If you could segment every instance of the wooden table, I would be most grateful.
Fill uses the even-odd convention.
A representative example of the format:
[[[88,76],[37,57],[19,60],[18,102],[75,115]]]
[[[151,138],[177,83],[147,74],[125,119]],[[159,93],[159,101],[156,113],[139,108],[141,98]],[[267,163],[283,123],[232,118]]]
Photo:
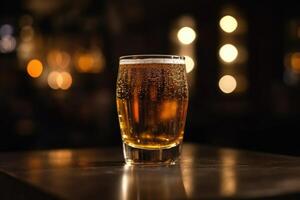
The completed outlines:
[[[0,199],[82,199],[86,200],[101,199],[122,199],[126,200],[137,199],[300,199],[300,158],[242,151],[202,146],[191,144],[185,144],[182,155],[182,160],[180,165],[168,167],[136,167],[124,165],[121,148],[107,148],[74,150],[68,149],[63,150],[10,153],[0,153]]]

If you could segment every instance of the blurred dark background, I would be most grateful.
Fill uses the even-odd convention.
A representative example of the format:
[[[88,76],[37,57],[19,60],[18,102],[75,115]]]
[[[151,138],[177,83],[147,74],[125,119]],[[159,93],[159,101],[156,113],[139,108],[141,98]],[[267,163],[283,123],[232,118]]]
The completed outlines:
[[[0,9],[0,150],[9,151],[32,149],[67,148],[108,146],[121,144],[121,140],[115,104],[115,85],[118,67],[118,57],[122,55],[151,53],[176,54],[187,56],[187,67],[190,89],[190,102],[185,137],[185,141],[212,145],[233,147],[277,153],[300,155],[298,128],[300,121],[300,11],[300,4],[290,0],[281,1],[223,1],[211,0],[163,1],[113,0],[107,1],[85,0],[2,0]]]

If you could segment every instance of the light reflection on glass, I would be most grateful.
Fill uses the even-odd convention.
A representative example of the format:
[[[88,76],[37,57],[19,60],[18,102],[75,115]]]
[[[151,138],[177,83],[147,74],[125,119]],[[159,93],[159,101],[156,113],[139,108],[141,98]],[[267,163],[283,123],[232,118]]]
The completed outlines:
[[[140,105],[139,100],[138,94],[140,94],[136,91],[137,89],[135,88],[134,96],[133,101],[133,111],[134,121],[137,123],[139,123],[139,112],[140,114],[139,108],[139,103]]]
[[[177,110],[178,106],[177,101],[171,100],[167,100],[163,103],[161,112],[160,117],[161,120],[166,120],[171,119],[175,117],[177,113]]]
[[[220,152],[220,156],[222,164],[221,167],[221,173],[220,188],[220,192],[223,196],[227,197],[231,196],[235,194],[237,189],[236,165],[237,155],[234,151],[226,150],[224,150]]]

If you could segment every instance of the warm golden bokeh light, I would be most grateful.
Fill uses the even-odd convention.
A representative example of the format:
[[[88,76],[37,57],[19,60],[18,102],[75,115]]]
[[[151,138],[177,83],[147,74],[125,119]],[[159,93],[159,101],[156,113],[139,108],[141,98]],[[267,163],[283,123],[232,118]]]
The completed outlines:
[[[237,82],[235,78],[233,76],[229,75],[226,75],[222,77],[221,78],[219,81],[219,87],[222,92],[228,94],[228,93],[232,93],[236,88],[237,86]]]
[[[34,35],[34,31],[32,27],[30,26],[24,26],[21,30],[20,36],[23,41],[27,42],[32,40]]]
[[[97,73],[102,71],[104,67],[105,63],[105,59],[103,55],[100,50],[93,50],[95,51],[87,52],[79,52],[75,57],[75,66],[78,71],[82,73]]]
[[[63,77],[61,73],[60,72],[56,78],[56,84],[57,84],[59,88],[61,88],[61,84],[62,85],[64,81]]]
[[[59,86],[57,82],[58,82],[57,79],[61,79],[58,77],[60,77],[60,73],[56,71],[53,71],[49,73],[48,78],[48,86],[49,84],[50,88],[55,89],[59,89]]]
[[[63,68],[67,68],[68,67],[70,63],[71,57],[67,52],[62,51],[62,53],[61,51],[58,57],[57,56],[56,62],[58,63],[59,67]]]
[[[300,73],[300,52],[295,52],[297,53],[293,53],[290,58],[290,65],[293,71],[297,73]]]
[[[191,57],[187,56],[185,56],[186,71],[187,73],[191,72],[194,68],[195,64],[193,59]]]
[[[56,58],[59,57],[59,53],[60,54],[58,50],[51,50],[47,55],[47,62],[50,67],[57,67]]]
[[[229,15],[225,15],[227,16],[222,17],[219,23],[219,24],[221,28],[224,32],[230,33],[234,32],[237,28],[238,27],[238,23],[236,19],[233,17]]]
[[[38,60],[38,59],[34,59],[30,61],[29,62],[27,65],[27,72],[31,77],[36,78],[40,76],[43,70],[43,66],[41,62],[41,61]]]
[[[219,55],[221,59],[225,62],[229,63],[234,61],[237,57],[238,55],[238,51],[236,47],[234,45],[230,44],[226,44],[222,46],[219,51]]]
[[[64,72],[52,71],[48,76],[48,85],[53,89],[59,89],[66,90],[70,88],[72,84],[72,77],[70,73],[68,72]]]
[[[196,32],[190,27],[183,27],[178,31],[177,36],[178,40],[183,44],[188,45],[186,44],[190,44],[195,40],[196,36]]]
[[[78,64],[78,70],[82,72],[87,72],[91,71],[95,62],[95,61],[92,55],[90,54],[81,54],[83,55],[79,56],[77,66]]]
[[[72,78],[69,72],[62,72],[61,74],[60,72],[60,77],[57,77],[62,80],[57,80],[57,83],[60,88],[64,90],[66,90],[70,88],[72,84]]]
[[[60,68],[64,69],[68,67],[70,63],[71,58],[69,54],[66,52],[57,50],[53,50],[49,52],[47,56],[47,61],[50,67],[55,68]]]
[[[34,50],[34,43],[30,42],[21,42],[18,47],[17,52],[18,57],[23,60],[26,60],[30,58],[31,57]]]

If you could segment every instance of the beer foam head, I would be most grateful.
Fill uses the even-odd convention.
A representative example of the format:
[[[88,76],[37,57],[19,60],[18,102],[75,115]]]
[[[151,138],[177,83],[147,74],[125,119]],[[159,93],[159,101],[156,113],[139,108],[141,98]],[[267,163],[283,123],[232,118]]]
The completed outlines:
[[[170,55],[162,56],[157,55],[159,56],[153,55],[155,56],[148,55],[144,56],[144,55],[139,56],[139,55],[135,56],[126,56],[120,57],[120,65],[133,64],[153,64],[151,63],[160,64],[185,64],[185,60],[184,57],[178,56],[168,56]]]

